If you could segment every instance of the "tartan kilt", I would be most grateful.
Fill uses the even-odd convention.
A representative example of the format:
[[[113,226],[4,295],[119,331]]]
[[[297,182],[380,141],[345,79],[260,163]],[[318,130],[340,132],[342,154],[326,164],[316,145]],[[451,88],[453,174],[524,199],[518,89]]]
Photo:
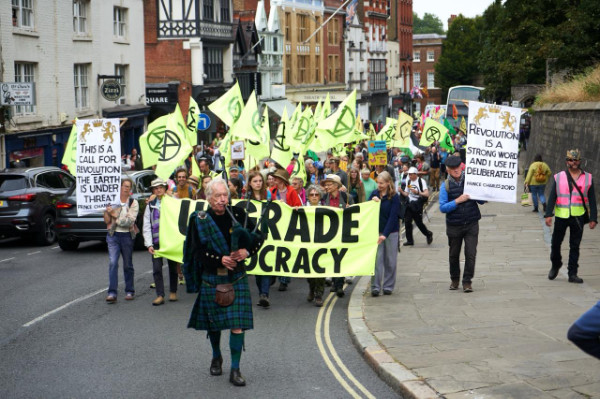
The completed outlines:
[[[253,329],[253,323],[252,304],[247,276],[244,276],[233,284],[235,293],[235,297],[233,302],[230,306],[222,307],[215,302],[215,297],[216,285],[230,283],[229,276],[222,276],[203,274],[199,293],[192,310],[187,328],[193,328],[197,330],[218,331],[232,329],[243,329],[241,330]],[[244,273],[237,273],[232,276],[234,281],[241,277]]]

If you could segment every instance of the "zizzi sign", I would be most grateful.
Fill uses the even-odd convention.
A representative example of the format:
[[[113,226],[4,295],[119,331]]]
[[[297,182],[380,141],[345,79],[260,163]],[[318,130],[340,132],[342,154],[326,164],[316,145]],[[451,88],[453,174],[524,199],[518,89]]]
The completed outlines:
[[[122,87],[118,81],[113,79],[109,79],[104,81],[101,86],[101,90],[100,90],[102,97],[109,101],[116,101],[122,96],[123,92]]]

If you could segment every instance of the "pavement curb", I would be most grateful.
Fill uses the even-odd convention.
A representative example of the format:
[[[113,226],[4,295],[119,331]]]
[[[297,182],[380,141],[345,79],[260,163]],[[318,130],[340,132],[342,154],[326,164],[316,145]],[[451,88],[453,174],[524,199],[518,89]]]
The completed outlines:
[[[358,280],[350,297],[348,308],[348,327],[351,338],[355,346],[378,375],[383,380],[398,393],[408,399],[432,399],[441,397],[438,393],[420,378],[393,359],[375,338],[365,321],[363,312],[364,298],[370,282],[370,277],[363,277]]]

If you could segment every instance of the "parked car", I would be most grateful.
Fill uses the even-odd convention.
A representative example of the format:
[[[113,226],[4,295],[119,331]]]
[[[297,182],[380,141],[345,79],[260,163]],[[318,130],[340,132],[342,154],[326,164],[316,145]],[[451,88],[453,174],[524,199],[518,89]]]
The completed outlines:
[[[22,237],[28,239],[33,239],[37,245],[49,245],[55,242],[57,237],[55,230],[56,209],[54,204],[75,184],[75,177],[57,167],[32,167],[30,168],[22,168],[6,169],[0,172],[0,236],[7,237]]]
[[[102,213],[95,213],[82,216],[77,215],[76,185],[74,185],[58,202],[56,206],[58,213],[56,224],[56,229],[58,237],[58,243],[61,249],[67,251],[77,250],[81,241],[105,241],[107,232],[106,225],[104,221]],[[124,173],[122,178],[129,178],[133,180],[132,197],[138,201],[139,205],[139,212],[136,222],[140,231],[142,230],[143,216],[146,204],[146,199],[152,194],[150,186],[152,181],[156,176],[152,170],[143,170],[141,171],[129,171]],[[136,236],[136,248],[143,247],[143,238],[141,233]]]

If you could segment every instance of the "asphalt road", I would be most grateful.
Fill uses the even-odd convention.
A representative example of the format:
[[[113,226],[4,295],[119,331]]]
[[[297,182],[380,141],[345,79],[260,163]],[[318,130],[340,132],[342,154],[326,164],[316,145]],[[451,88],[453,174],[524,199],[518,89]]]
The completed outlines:
[[[273,305],[268,310],[254,306],[255,329],[246,333],[245,351],[241,360],[241,370],[249,385],[242,388],[232,386],[228,381],[229,357],[228,332],[223,333],[221,346],[224,356],[224,376],[212,377],[208,372],[211,355],[210,345],[205,333],[187,329],[186,325],[195,297],[180,286],[179,301],[156,307],[150,306],[155,294],[149,285],[152,281],[150,257],[145,251],[136,251],[134,256],[136,299],[125,302],[120,272],[119,301],[112,306],[105,303],[108,262],[106,247],[100,243],[83,243],[76,252],[63,252],[57,246],[35,247],[20,240],[11,239],[0,241],[0,345],[0,398],[224,398],[253,397],[276,398],[290,397],[333,398],[393,398],[398,397],[369,367],[352,344],[347,331],[346,310],[348,297],[330,302],[322,311],[306,302],[307,282],[299,279],[291,282],[288,292],[278,292],[275,285],[271,297]],[[253,299],[257,299],[254,277],[250,277]]]

